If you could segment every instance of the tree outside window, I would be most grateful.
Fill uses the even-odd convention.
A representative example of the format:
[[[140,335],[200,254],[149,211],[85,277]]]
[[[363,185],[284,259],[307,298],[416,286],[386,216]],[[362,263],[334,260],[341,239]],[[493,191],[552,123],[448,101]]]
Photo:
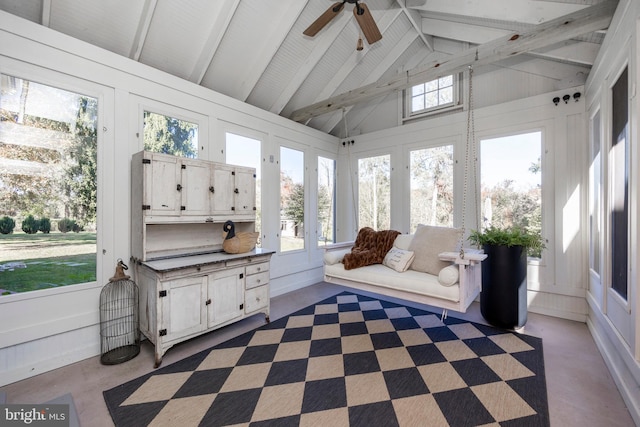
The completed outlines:
[[[0,75],[0,255],[0,295],[96,281],[97,148],[98,102],[95,98],[7,75]]]
[[[370,227],[376,230],[384,230],[390,228],[390,155],[385,155],[381,156],[358,159],[358,189],[359,201],[358,199],[359,228]]]
[[[538,132],[529,133],[481,140],[481,201],[482,229],[492,226],[501,227],[518,227],[533,233],[542,233],[542,167],[541,163],[542,133]],[[540,257],[542,253],[529,253],[530,256]]]
[[[410,224],[411,230],[415,230],[418,224],[422,224],[449,227],[453,226],[453,145],[415,150],[410,152]]]
[[[280,152],[280,251],[282,252],[304,249],[305,245],[305,201],[304,178],[304,152],[286,147],[281,147]]]
[[[188,121],[148,111],[144,111],[144,128],[143,132],[144,146],[144,150],[160,153],[173,155],[190,158],[198,158],[198,125]]]

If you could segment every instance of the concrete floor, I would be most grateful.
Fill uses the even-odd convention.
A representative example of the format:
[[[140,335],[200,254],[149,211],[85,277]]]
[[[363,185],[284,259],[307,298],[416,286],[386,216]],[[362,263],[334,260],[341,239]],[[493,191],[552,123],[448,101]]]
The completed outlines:
[[[543,338],[544,356],[551,425],[561,427],[581,426],[598,427],[634,426],[633,421],[586,325],[587,324],[530,313],[523,333]],[[102,392],[153,370],[153,347],[148,341],[144,341],[139,356],[120,365],[102,366],[98,356],[3,387],[0,392],[6,393],[6,403],[42,403],[68,393],[72,393],[81,426],[114,426],[105,404]],[[170,349],[164,356],[162,367],[264,324],[264,316],[257,315],[180,344]],[[340,286],[324,283],[319,284],[273,298],[271,302],[271,320],[276,319],[347,289]],[[484,324],[478,304],[474,302],[466,314],[453,313],[449,315]],[[399,301],[405,304],[430,309],[426,306]],[[441,310],[432,309],[437,314]]]

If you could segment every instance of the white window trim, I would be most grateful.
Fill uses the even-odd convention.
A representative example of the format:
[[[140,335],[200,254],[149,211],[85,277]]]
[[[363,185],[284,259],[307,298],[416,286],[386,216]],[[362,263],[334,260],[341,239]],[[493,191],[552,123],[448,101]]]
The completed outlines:
[[[212,160],[208,154],[208,150],[209,120],[207,116],[182,108],[174,107],[165,103],[151,99],[136,96],[132,96],[134,104],[137,104],[138,128],[136,132],[138,136],[138,151],[144,150],[144,112],[146,111],[194,123],[198,125],[198,145],[197,150],[198,154],[197,159]]]
[[[461,83],[463,79],[462,73],[453,73],[453,102],[448,104],[429,108],[415,113],[411,113],[411,95],[409,93],[413,86],[401,92],[402,100],[402,122],[404,123],[442,113],[460,109],[463,107],[464,98],[462,85]]]

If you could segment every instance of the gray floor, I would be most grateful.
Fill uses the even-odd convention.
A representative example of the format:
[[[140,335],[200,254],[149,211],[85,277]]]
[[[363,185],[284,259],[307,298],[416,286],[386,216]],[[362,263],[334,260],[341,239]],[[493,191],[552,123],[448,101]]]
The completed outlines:
[[[551,425],[560,427],[581,426],[634,426],[633,421],[589,332],[586,324],[530,313],[523,333],[543,338],[544,353]],[[134,359],[119,365],[107,366],[101,365],[97,356],[75,364],[3,387],[0,393],[6,393],[6,403],[42,403],[68,393],[72,393],[81,426],[113,426],[102,396],[103,391],[140,376],[153,370],[153,348],[146,340],[142,346],[141,353]],[[264,316],[258,315],[181,344],[169,350],[164,356],[163,366],[264,324]],[[344,290],[341,286],[322,283],[271,299],[271,318],[276,319]],[[466,314],[450,313],[452,315],[484,324],[478,304],[474,302]]]

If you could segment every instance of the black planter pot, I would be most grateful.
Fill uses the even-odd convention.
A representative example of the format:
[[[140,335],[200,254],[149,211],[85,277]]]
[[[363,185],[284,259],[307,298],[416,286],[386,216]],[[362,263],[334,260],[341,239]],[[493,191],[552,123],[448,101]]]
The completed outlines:
[[[527,256],[525,248],[521,246],[484,245],[483,250],[489,256],[482,264],[482,290],[480,298],[481,308],[481,313],[486,320],[493,325],[508,329],[523,327],[527,320],[527,287],[526,283],[527,263]]]

